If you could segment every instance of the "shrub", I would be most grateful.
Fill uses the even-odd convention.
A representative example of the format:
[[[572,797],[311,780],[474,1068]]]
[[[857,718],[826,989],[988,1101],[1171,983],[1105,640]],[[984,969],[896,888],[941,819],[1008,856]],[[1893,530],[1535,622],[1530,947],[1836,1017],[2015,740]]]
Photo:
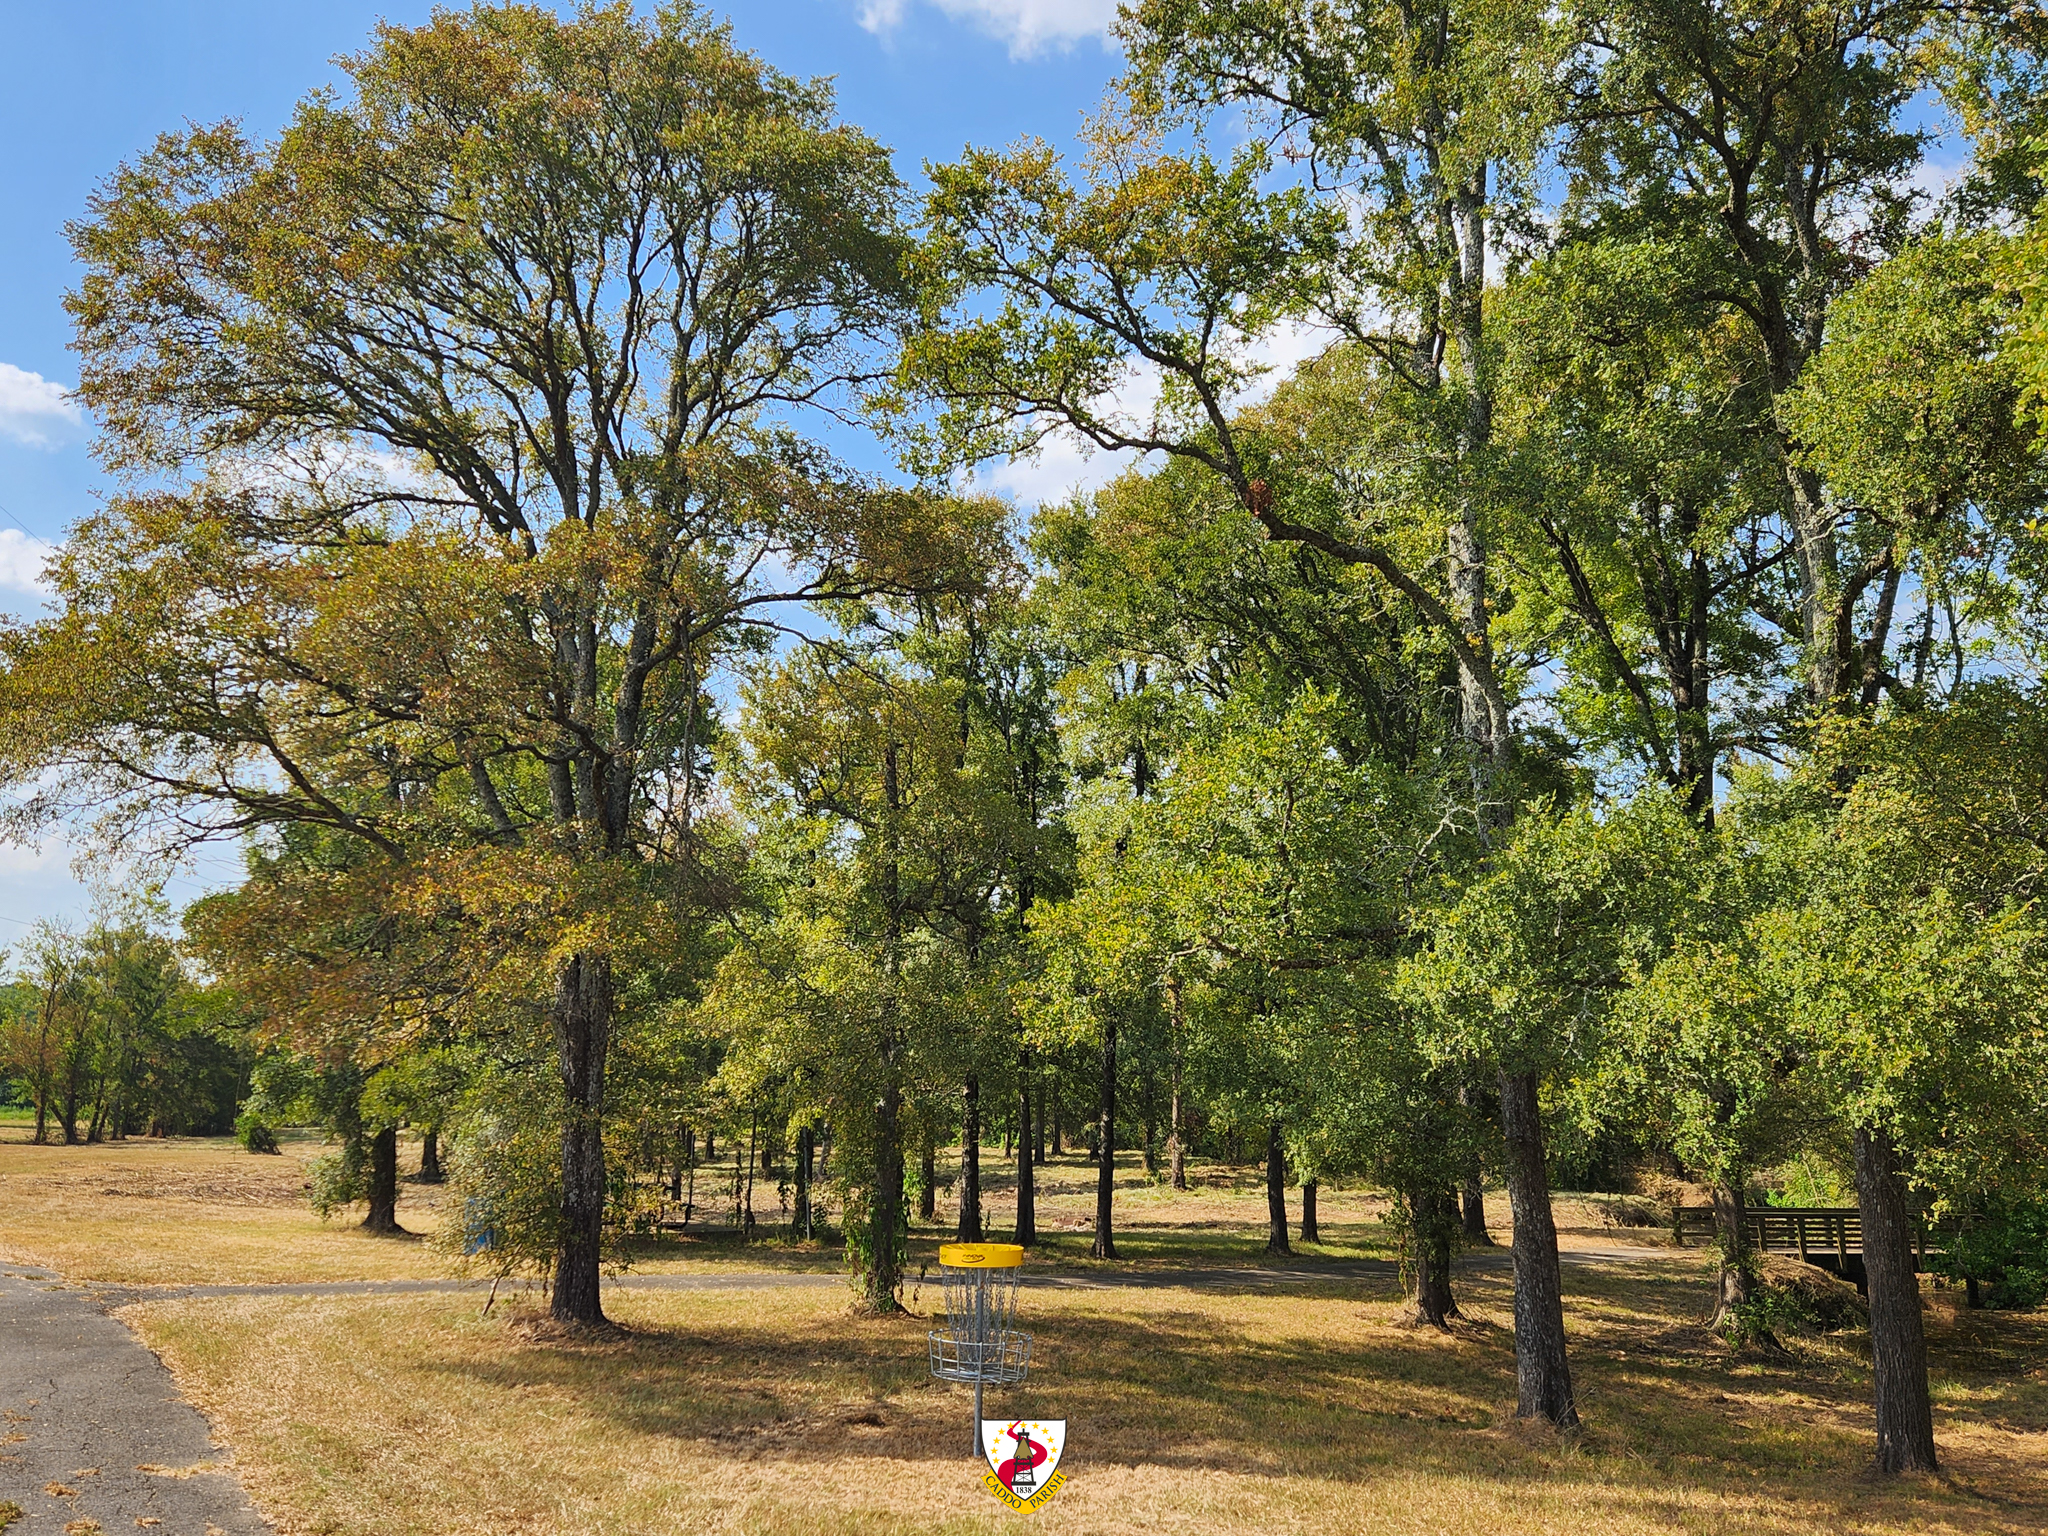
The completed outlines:
[[[253,1107],[245,1107],[235,1120],[235,1134],[245,1149],[252,1153],[265,1154],[279,1154],[281,1150],[273,1130]]]
[[[1757,1293],[1768,1298],[1766,1305],[1782,1326],[1813,1332],[1837,1332],[1868,1326],[1868,1303],[1853,1284],[1820,1267],[1777,1255],[1764,1255],[1761,1260]]]
[[[307,1166],[309,1202],[316,1213],[324,1220],[364,1197],[367,1150],[363,1140],[352,1138],[343,1143],[339,1150],[316,1159]]]
[[[2007,1200],[1995,1203],[1962,1221],[1960,1231],[1946,1244],[1946,1252],[1929,1256],[1929,1269],[1952,1280],[1978,1282],[1977,1297],[1983,1306],[2021,1311],[2039,1306],[2048,1296],[2048,1201]]]

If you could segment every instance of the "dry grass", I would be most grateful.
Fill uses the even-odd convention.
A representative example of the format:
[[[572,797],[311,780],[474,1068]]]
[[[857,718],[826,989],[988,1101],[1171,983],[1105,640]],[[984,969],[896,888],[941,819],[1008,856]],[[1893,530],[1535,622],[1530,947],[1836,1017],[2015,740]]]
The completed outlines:
[[[1264,1264],[1265,1198],[1256,1170],[1204,1167],[1185,1195],[1148,1183],[1134,1164],[1119,1170],[1120,1271],[1148,1286],[1026,1292],[1039,1349],[1032,1385],[993,1400],[992,1410],[1068,1417],[1074,1482],[1035,1521],[1057,1532],[1695,1532],[2039,1532],[2048,1520],[2048,1315],[1959,1314],[1939,1295],[1932,1323],[1943,1481],[1888,1483],[1871,1476],[1868,1368],[1851,1341],[1800,1340],[1789,1358],[1732,1357],[1704,1330],[1705,1256],[1669,1252],[1634,1265],[1566,1268],[1568,1309],[1587,1432],[1566,1441],[1514,1420],[1507,1272],[1498,1262],[1460,1275],[1469,1322],[1449,1337],[1402,1328],[1391,1277],[1271,1278],[1258,1289],[1217,1284],[1199,1270]],[[607,1305],[626,1330],[609,1338],[566,1337],[530,1316],[481,1318],[475,1296],[211,1299],[150,1302],[127,1313],[214,1420],[253,1495],[292,1536],[710,1531],[757,1534],[1009,1531],[1019,1520],[987,1499],[964,1452],[966,1397],[926,1381],[921,1318],[857,1319],[838,1290],[614,1291]],[[320,1147],[296,1140],[282,1158],[250,1157],[228,1142],[159,1142],[58,1150],[0,1138],[0,1252],[81,1278],[134,1283],[410,1278],[447,1273],[433,1249],[318,1221],[303,1205],[303,1165]],[[1039,1270],[1086,1282],[1095,1169],[1073,1157],[1042,1170]],[[644,1246],[637,1268],[838,1268],[838,1253],[718,1235]],[[1324,1193],[1325,1243],[1278,1262],[1290,1270],[1389,1254],[1382,1202],[1363,1193]],[[1559,1199],[1565,1247],[1658,1246],[1659,1233],[1615,1229],[1597,1198]],[[990,1154],[992,1225],[1010,1224],[1011,1188]],[[407,1185],[400,1218],[426,1228],[436,1192]],[[913,1274],[943,1234],[933,1226],[913,1238]],[[907,1294],[924,1313],[939,1297],[914,1283]]]
[[[327,1148],[312,1134],[286,1135],[283,1156],[252,1156],[230,1138],[141,1140],[73,1147],[29,1145],[25,1126],[0,1127],[0,1257],[49,1267],[74,1280],[128,1284],[271,1283],[442,1278],[458,1267],[426,1243],[359,1232],[360,1208],[322,1222],[305,1204],[305,1164]],[[1117,1206],[1119,1272],[1391,1258],[1393,1253],[1382,1197],[1363,1191],[1324,1190],[1320,1203],[1321,1242],[1276,1260],[1265,1253],[1268,1215],[1259,1170],[1198,1164],[1187,1192],[1175,1192],[1144,1174],[1135,1155],[1119,1159]],[[730,1189],[731,1155],[699,1174],[699,1218],[692,1237],[642,1241],[631,1248],[631,1268],[648,1274],[721,1268],[836,1270],[844,1263],[838,1250],[781,1242],[772,1181],[756,1184],[757,1238],[743,1244],[717,1192]],[[1096,1168],[1072,1154],[1038,1169],[1039,1261],[1081,1275],[1100,1267],[1091,1257]],[[1597,1197],[1561,1198],[1557,1215],[1566,1245],[1658,1244],[1661,1235],[1608,1226]],[[991,1147],[984,1152],[987,1221],[996,1235],[1014,1227],[1014,1176]],[[417,1235],[435,1230],[444,1190],[407,1181],[401,1188],[399,1222]],[[957,1218],[951,1198],[941,1201],[936,1222],[913,1231],[910,1267],[929,1264]],[[1506,1237],[1506,1203],[1496,1195],[1490,1207],[1499,1235]],[[1289,1209],[1298,1229],[1299,1190],[1292,1190]],[[413,1166],[417,1147],[402,1153],[402,1166]]]
[[[146,1140],[69,1147],[30,1145],[21,1128],[10,1126],[0,1141],[0,1256],[57,1270],[71,1280],[132,1284],[253,1283],[438,1277],[448,1272],[447,1261],[419,1240],[375,1238],[358,1230],[359,1213],[324,1222],[310,1211],[304,1194],[305,1164],[325,1150],[316,1137],[287,1137],[282,1156],[250,1155],[230,1138]],[[437,1190],[407,1184],[400,1199],[400,1222],[417,1232],[433,1229]]]
[[[1030,1385],[992,1400],[991,1410],[1069,1419],[1073,1483],[1035,1519],[1046,1532],[1250,1533],[1301,1532],[2021,1532],[2048,1529],[2048,1318],[1938,1313],[1934,1328],[1944,1481],[1889,1483],[1869,1475],[1868,1369],[1848,1347],[1803,1341],[1787,1361],[1730,1358],[1696,1321],[1702,1275],[1683,1260],[1567,1275],[1575,1354],[1589,1429],[1568,1441],[1514,1420],[1506,1276],[1468,1275],[1461,1287],[1472,1322],[1449,1337],[1401,1328],[1391,1285],[1309,1283],[1251,1295],[1182,1286],[1026,1293],[1040,1360]],[[566,1338],[530,1317],[480,1319],[474,1299],[435,1297],[155,1302],[130,1314],[231,1444],[251,1494],[293,1536],[499,1533],[854,1533],[1010,1531],[1018,1519],[988,1500],[965,1453],[967,1398],[924,1379],[922,1319],[860,1320],[831,1292],[614,1292],[608,1306],[627,1331],[607,1339]]]

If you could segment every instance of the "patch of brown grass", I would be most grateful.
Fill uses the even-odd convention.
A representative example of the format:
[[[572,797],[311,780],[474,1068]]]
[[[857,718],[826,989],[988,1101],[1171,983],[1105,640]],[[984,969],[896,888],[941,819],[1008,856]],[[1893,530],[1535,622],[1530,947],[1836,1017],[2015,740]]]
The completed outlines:
[[[326,1150],[315,1137],[287,1138],[283,1155],[251,1155],[229,1138],[130,1139],[87,1146],[35,1146],[15,1132],[0,1142],[0,1257],[56,1270],[70,1280],[131,1284],[250,1283],[439,1277],[449,1272],[448,1262],[422,1242],[373,1237],[358,1230],[359,1213],[322,1221],[308,1208],[304,1192],[306,1163]],[[403,1185],[399,1220],[415,1232],[432,1230],[439,1191]]]
[[[991,1396],[990,1411],[1069,1419],[1071,1485],[1033,1519],[1059,1533],[1522,1532],[2036,1532],[2048,1527],[2048,1380],[2010,1367],[2043,1359],[2048,1317],[1939,1312],[1931,1322],[1944,1479],[1895,1482],[1869,1475],[1868,1369],[1851,1345],[1796,1339],[1786,1359],[1730,1356],[1699,1321],[1706,1289],[1695,1260],[1656,1264],[1567,1271],[1568,1312],[1586,1431],[1569,1438],[1514,1420],[1508,1277],[1492,1270],[1459,1277],[1468,1322],[1448,1334],[1403,1328],[1392,1284],[1310,1282],[1249,1294],[1188,1286],[1027,1292],[1024,1303],[1038,1340],[1032,1382]],[[859,1318],[832,1292],[612,1292],[613,1334],[562,1337],[525,1314],[480,1319],[474,1298],[239,1299],[151,1303],[128,1314],[216,1423],[255,1499],[287,1532],[454,1536],[488,1532],[956,1533],[1016,1530],[1018,1519],[986,1498],[967,1452],[968,1396],[926,1379],[922,1317]]]

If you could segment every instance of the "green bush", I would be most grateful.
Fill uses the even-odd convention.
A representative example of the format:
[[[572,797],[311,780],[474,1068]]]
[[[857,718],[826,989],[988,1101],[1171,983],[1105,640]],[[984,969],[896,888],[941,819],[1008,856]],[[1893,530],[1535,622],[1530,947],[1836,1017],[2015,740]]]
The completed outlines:
[[[2027,1310],[2048,1301],[2048,1201],[1999,1201],[1962,1220],[1960,1232],[1947,1243],[1945,1252],[1929,1256],[1929,1269],[1956,1281],[1976,1280],[1981,1304],[1995,1309]]]
[[[336,1151],[316,1159],[307,1166],[309,1202],[316,1213],[324,1220],[364,1197],[366,1185],[367,1149],[362,1139],[349,1139]]]
[[[274,1132],[254,1107],[245,1107],[234,1122],[235,1134],[247,1151],[262,1154],[278,1154],[281,1150]]]

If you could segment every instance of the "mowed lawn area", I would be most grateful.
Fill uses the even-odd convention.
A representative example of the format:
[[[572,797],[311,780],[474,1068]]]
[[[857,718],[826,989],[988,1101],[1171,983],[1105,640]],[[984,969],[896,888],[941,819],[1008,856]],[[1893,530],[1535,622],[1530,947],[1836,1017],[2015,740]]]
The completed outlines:
[[[933,1283],[905,1290],[916,1316],[862,1319],[837,1287],[609,1291],[615,1336],[562,1336],[517,1292],[486,1315],[478,1293],[147,1299],[122,1311],[214,1422],[251,1494],[290,1533],[1008,1532],[1029,1522],[1048,1532],[2037,1532],[2048,1528],[2048,1314],[1968,1313],[1948,1291],[1929,1291],[1941,1480],[1886,1481],[1866,1471],[1874,1442],[1860,1336],[1794,1337],[1785,1358],[1730,1354],[1703,1326],[1709,1275],[1703,1256],[1600,1226],[1597,1201],[1560,1200],[1568,1248],[1647,1244],[1643,1259],[1566,1265],[1567,1314],[1587,1429],[1568,1439],[1514,1420],[1508,1270],[1497,1255],[1464,1260],[1457,1285],[1468,1320],[1449,1335],[1407,1328],[1392,1269],[1332,1261],[1384,1253],[1370,1197],[1325,1193],[1336,1242],[1251,1285],[1215,1273],[1256,1262],[1264,1211],[1253,1170],[1204,1169],[1199,1191],[1150,1190],[1128,1169],[1133,1264],[1099,1267],[1080,1257],[1091,1167],[1074,1158],[1047,1168],[1046,1218],[1055,1231],[1022,1306],[1039,1342],[1030,1386],[991,1396],[989,1411],[1068,1419],[1072,1483],[1038,1515],[1017,1517],[989,1500],[965,1451],[969,1398],[927,1381],[923,1334],[941,1300]],[[403,1278],[447,1273],[447,1261],[425,1243],[375,1239],[308,1215],[291,1188],[310,1142],[261,1160],[214,1142],[59,1150],[0,1146],[0,1251],[86,1280]],[[837,1254],[715,1239],[650,1249],[636,1269],[834,1268]],[[425,1227],[435,1192],[408,1188],[401,1219]]]

